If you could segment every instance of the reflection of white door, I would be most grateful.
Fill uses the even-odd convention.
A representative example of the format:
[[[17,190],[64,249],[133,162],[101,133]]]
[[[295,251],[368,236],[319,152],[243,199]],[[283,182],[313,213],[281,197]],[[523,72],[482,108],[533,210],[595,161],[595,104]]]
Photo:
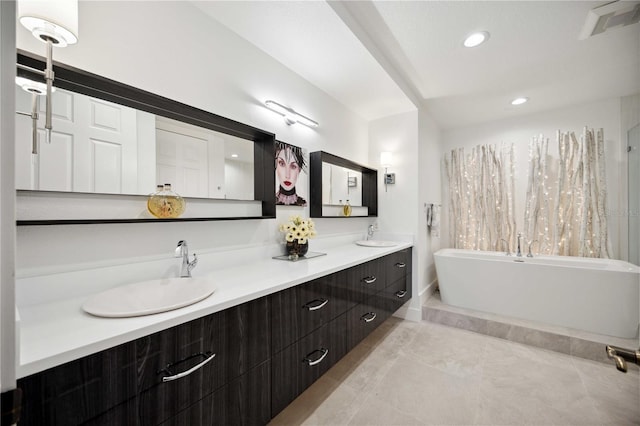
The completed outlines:
[[[156,133],[156,149],[157,179],[159,184],[170,183],[174,191],[182,196],[195,197],[208,197],[208,173],[207,140],[192,136],[164,130],[157,128]]]
[[[52,104],[53,131],[51,144],[45,143],[44,120],[45,122],[44,99],[41,99],[38,124],[39,134],[39,148],[37,156],[31,157],[31,118],[19,114],[16,123],[16,178],[17,188],[24,189],[111,193],[137,193],[137,168],[136,111],[123,106],[58,89],[53,93]],[[17,111],[30,112],[31,95],[17,88],[16,97]]]
[[[170,183],[174,191],[183,196],[213,198],[225,198],[224,140],[208,130],[162,117],[156,116],[156,175],[158,184]]]

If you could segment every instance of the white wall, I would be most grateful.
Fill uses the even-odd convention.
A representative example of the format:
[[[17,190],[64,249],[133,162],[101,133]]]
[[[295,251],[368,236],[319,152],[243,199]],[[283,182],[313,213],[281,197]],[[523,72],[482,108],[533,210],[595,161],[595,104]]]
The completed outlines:
[[[368,122],[338,102],[186,2],[92,2],[79,3],[79,44],[54,51],[55,60],[275,133],[278,139],[313,151],[322,150],[366,164],[368,157]],[[144,256],[170,256],[178,239],[187,239],[192,250],[229,245],[271,243],[282,239],[276,226],[291,214],[308,215],[308,208],[283,206],[278,208],[278,220],[264,220],[217,222],[18,227],[17,268],[43,271],[65,265],[81,268],[83,264]],[[316,130],[301,125],[287,126],[281,117],[261,105],[268,98],[291,106],[321,123]],[[370,219],[352,219],[348,221],[316,220],[320,236],[355,230],[365,232]],[[17,31],[19,48],[43,55],[45,47],[21,27]]]
[[[441,247],[444,229],[440,229],[439,237],[427,231],[425,204],[442,204],[441,191],[441,174],[440,167],[442,155],[441,150],[441,132],[438,126],[425,110],[421,110],[419,117],[419,191],[418,195],[419,205],[419,221],[417,239],[418,245],[421,249],[421,253],[419,277],[419,290],[425,298],[429,296],[437,279],[433,254]]]
[[[621,216],[626,207],[621,209],[620,199],[621,181],[627,177],[622,172],[626,160],[623,156],[620,134],[620,98],[613,98],[566,108],[542,112],[516,118],[485,123],[480,125],[448,130],[443,133],[442,151],[443,155],[458,147],[472,147],[479,144],[514,144],[515,160],[515,205],[516,225],[519,231],[523,229],[524,215],[524,206],[527,182],[527,166],[529,159],[529,143],[533,136],[543,135],[549,139],[549,154],[557,153],[556,130],[573,131],[579,137],[584,126],[604,129],[607,179],[608,187],[607,205],[610,236],[614,259],[620,256],[621,251],[620,226]],[[443,220],[448,221],[448,212],[443,205]],[[448,246],[447,235],[443,235]]]
[[[418,110],[413,112],[405,113],[372,121],[369,128],[370,138],[370,163],[377,164],[378,174],[378,221],[380,232],[390,232],[412,234],[416,243],[416,236],[421,232],[419,216],[421,210],[418,197],[419,187],[418,157],[419,153],[419,135]],[[418,244],[414,246],[412,271],[413,283],[413,295],[407,317],[416,320],[421,318],[421,306],[418,294],[424,280],[425,260],[424,245]],[[384,168],[380,167],[380,154],[384,151],[393,152],[393,164],[387,171],[396,174],[396,183],[388,186],[386,190],[383,181]]]

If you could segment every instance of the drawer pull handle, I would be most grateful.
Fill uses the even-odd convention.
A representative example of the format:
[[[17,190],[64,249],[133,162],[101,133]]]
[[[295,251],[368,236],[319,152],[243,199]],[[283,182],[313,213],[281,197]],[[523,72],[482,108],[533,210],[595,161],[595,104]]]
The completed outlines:
[[[316,299],[306,303],[303,307],[303,308],[307,308],[309,311],[313,311],[318,310],[325,306],[329,301],[328,299]]]
[[[368,323],[374,320],[377,316],[378,315],[374,312],[370,312],[365,314],[361,317],[361,320],[366,321],[364,322]]]
[[[406,264],[402,262],[399,262],[395,264],[396,267],[401,268],[405,268],[406,266]]]
[[[303,360],[303,362],[307,363],[307,365],[312,366],[316,365],[323,361],[324,359],[327,355],[329,351],[329,350],[325,348],[323,348],[315,350],[306,356]],[[312,358],[310,357],[316,353],[320,353],[321,354],[318,358],[314,359],[310,359]]]
[[[407,292],[406,290],[401,290],[395,293],[395,294],[398,298],[402,298],[405,297],[405,296]]]
[[[192,355],[175,363],[167,364],[166,368],[158,372],[163,372],[166,374],[170,375],[162,377],[162,382],[167,382],[179,379],[189,375],[195,371],[199,369],[212,360],[216,355],[215,353],[208,352],[206,353],[200,353]],[[186,371],[172,375],[171,371],[169,369],[174,366],[181,363],[192,359],[198,357],[202,357],[206,358],[203,361]]]
[[[369,276],[371,277],[367,277],[363,278],[363,281],[367,284],[373,284],[377,279],[377,277],[373,276]]]

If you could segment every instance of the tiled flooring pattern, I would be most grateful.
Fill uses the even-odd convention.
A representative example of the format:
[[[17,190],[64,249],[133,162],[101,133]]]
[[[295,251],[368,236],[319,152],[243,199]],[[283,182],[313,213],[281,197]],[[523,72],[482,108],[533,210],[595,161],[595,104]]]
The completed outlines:
[[[274,425],[579,425],[640,425],[640,377],[638,368],[632,365],[627,374],[619,373],[614,366],[572,356],[434,323],[405,321],[392,317],[381,326],[293,402],[269,424]]]

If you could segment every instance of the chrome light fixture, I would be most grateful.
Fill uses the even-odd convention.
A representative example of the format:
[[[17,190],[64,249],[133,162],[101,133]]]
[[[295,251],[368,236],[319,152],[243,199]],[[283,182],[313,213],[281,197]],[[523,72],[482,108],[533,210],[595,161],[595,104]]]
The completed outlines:
[[[299,123],[313,128],[318,127],[318,123],[315,121],[297,112],[291,108],[287,107],[276,102],[268,99],[265,103],[266,106],[273,111],[283,116],[286,124],[291,125],[295,123]]]
[[[32,154],[38,154],[38,144],[37,123],[39,116],[39,96],[46,95],[47,87],[45,84],[21,77],[16,77],[15,81],[17,85],[27,92],[32,94],[31,111],[30,113],[22,112],[18,111],[17,114],[28,116],[32,119]],[[55,88],[51,87],[51,92],[55,92]]]
[[[46,82],[46,120],[45,125],[47,142],[51,143],[52,117],[52,87],[54,79],[54,73],[52,64],[53,46],[62,47],[76,43],[78,39],[78,0],[19,0],[17,4],[19,22],[38,39],[47,44],[46,59],[46,67],[44,72],[38,72],[43,74]]]
[[[393,165],[393,156],[392,152],[381,152],[380,161],[381,165],[385,168],[384,179],[385,188],[385,192],[387,192],[387,188],[389,184],[395,184],[395,173],[388,173],[388,168]]]

